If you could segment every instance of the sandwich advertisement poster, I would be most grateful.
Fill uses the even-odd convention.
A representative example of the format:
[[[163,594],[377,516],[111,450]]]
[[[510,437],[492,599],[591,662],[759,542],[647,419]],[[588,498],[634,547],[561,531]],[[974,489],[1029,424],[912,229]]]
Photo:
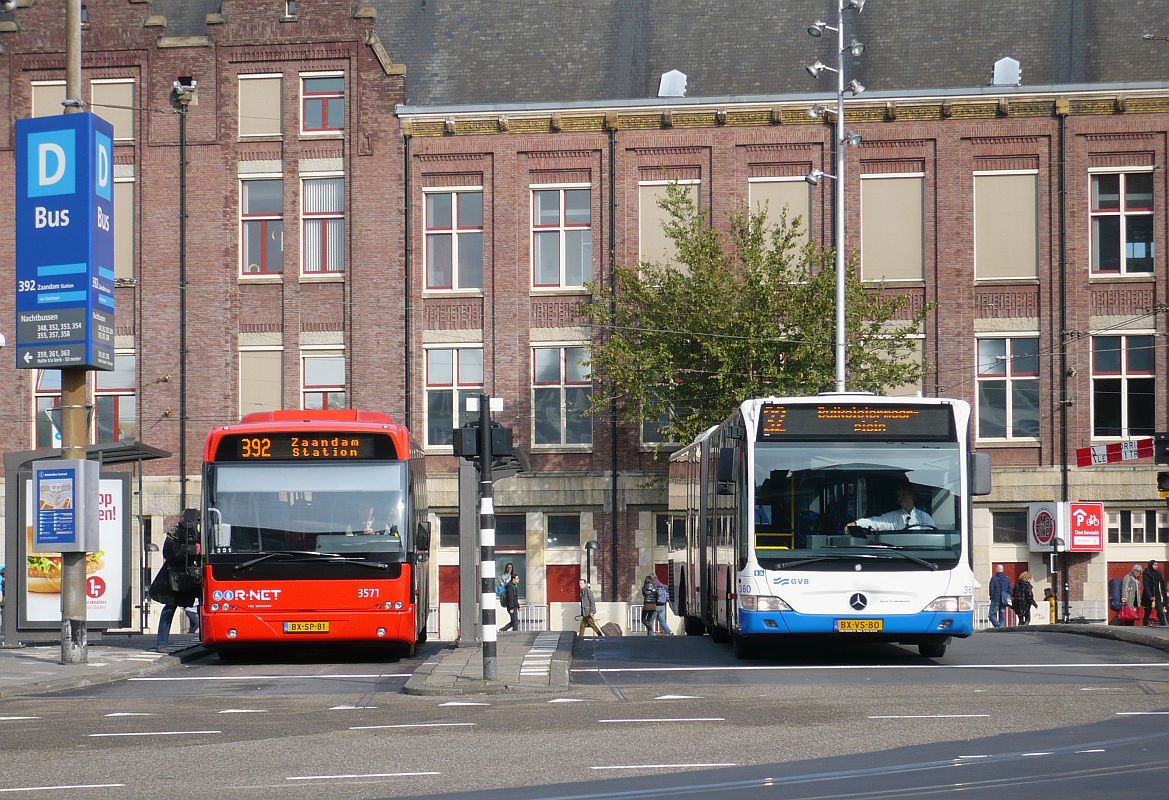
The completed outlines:
[[[98,514],[99,518],[99,542],[86,555],[85,591],[87,598],[87,625],[96,628],[124,627],[127,623],[128,557],[127,546],[129,535],[128,480],[120,477],[101,477],[99,484]],[[23,583],[23,605],[22,622],[31,626],[59,627],[61,620],[61,560],[58,553],[33,553],[32,547],[37,521],[37,503],[41,501],[33,496],[37,485],[27,480],[25,492],[25,571]]]

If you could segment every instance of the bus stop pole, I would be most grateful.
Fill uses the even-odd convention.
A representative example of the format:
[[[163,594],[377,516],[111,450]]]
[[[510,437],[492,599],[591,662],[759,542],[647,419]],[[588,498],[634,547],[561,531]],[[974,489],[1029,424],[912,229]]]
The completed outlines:
[[[490,400],[486,394],[479,394],[480,409],[478,451],[480,470],[480,538],[481,560],[481,611],[483,646],[483,680],[494,682],[497,678],[497,636],[495,590],[495,527],[492,492],[491,453]]]
[[[86,552],[64,552],[62,556],[61,599],[62,624],[61,664],[78,664],[87,662],[85,570]],[[88,407],[88,373],[85,367],[61,369],[61,395],[62,457],[66,459],[86,459]],[[66,81],[64,114],[81,112],[81,0],[66,0]],[[80,528],[83,522],[76,519],[75,524]]]

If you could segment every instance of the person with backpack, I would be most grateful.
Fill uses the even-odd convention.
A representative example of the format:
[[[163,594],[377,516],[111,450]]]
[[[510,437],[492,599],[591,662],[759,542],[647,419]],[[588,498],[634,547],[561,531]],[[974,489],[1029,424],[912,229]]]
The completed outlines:
[[[670,636],[674,635],[667,622],[667,610],[670,597],[668,587],[655,577],[654,579],[656,595],[656,605],[655,617],[658,628],[662,631],[664,635]]]
[[[1030,624],[1031,609],[1039,606],[1034,598],[1033,588],[1030,580],[1031,576],[1029,571],[1025,571],[1019,577],[1013,592],[1012,606],[1018,619],[1018,624],[1022,626]]]
[[[657,611],[657,600],[656,577],[647,574],[640,589],[643,601],[641,619],[648,636],[655,636],[655,623]]]
[[[989,584],[989,597],[990,601],[989,622],[995,628],[1003,627],[1006,623],[1006,609],[1012,607],[1012,586],[1010,578],[1005,572],[1002,563],[995,566],[995,573],[992,577]]]
[[[503,574],[497,578],[496,585],[496,597],[501,607],[507,608],[504,604],[504,596],[507,585],[511,584],[511,579],[514,574],[514,567],[512,562],[506,562],[504,569]]]
[[[518,574],[513,574],[510,581],[505,588],[503,604],[509,614],[510,620],[508,624],[499,629],[499,632],[512,631],[518,631],[518,614],[520,606],[518,590],[519,586],[519,578]]]

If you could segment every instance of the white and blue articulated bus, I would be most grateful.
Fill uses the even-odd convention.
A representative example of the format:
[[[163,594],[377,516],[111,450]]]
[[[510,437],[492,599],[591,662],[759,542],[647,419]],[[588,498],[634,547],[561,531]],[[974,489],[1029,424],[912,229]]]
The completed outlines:
[[[971,521],[972,496],[990,492],[990,459],[971,454],[968,444],[970,408],[963,400],[836,393],[805,397],[751,399],[741,403],[723,423],[709,429],[671,456],[669,486],[672,528],[686,530],[669,551],[673,606],[691,636],[709,632],[716,641],[731,641],[739,658],[752,656],[760,643],[798,635],[915,644],[923,657],[942,657],[951,638],[972,634],[975,580],[972,568]]]

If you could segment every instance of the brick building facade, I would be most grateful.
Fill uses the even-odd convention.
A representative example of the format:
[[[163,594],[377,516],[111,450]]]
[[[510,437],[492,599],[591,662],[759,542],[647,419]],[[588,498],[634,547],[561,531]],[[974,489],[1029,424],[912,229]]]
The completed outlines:
[[[115,123],[118,206],[117,371],[96,381],[94,439],[131,436],[177,455],[146,466],[141,512],[155,530],[179,511],[179,477],[185,473],[188,504],[198,497],[202,439],[209,428],[262,408],[351,406],[384,410],[408,424],[427,449],[431,507],[440,533],[432,603],[457,599],[456,462],[448,443],[460,392],[487,391],[505,402],[498,420],[513,428],[526,468],[495,487],[501,561],[518,561],[533,606],[572,600],[590,539],[599,542],[591,567],[603,600],[627,599],[640,577],[662,563],[668,526],[662,457],[634,409],[585,416],[579,409],[593,388],[579,358],[593,333],[582,313],[587,282],[608,280],[608,263],[666,256],[656,199],[670,180],[687,184],[717,226],[743,205],[784,204],[804,217],[813,242],[832,245],[834,185],[803,181],[812,168],[832,172],[834,126],[804,113],[822,94],[722,95],[692,98],[507,96],[478,103],[442,91],[442,72],[429,63],[416,69],[386,31],[389,4],[111,1],[90,4],[83,42],[84,98]],[[1043,589],[1048,570],[1024,543],[1027,503],[1066,498],[1105,502],[1110,537],[1105,554],[1072,557],[1072,601],[1102,602],[1106,577],[1132,562],[1169,557],[1169,519],[1157,495],[1152,464],[1075,469],[1075,448],[1166,431],[1165,258],[1169,82],[873,91],[848,102],[847,123],[864,141],[848,150],[844,194],[848,251],[858,253],[862,279],[911,297],[910,309],[933,306],[918,341],[926,378],[908,391],[966,399],[977,409],[979,449],[992,452],[996,491],[976,504],[975,559],[980,576],[998,561],[1032,571]],[[60,2],[36,0],[0,22],[0,159],[0,212],[12,218],[14,119],[56,112],[64,92]],[[0,407],[0,428],[14,449],[52,445],[53,375],[12,369]],[[178,249],[180,151],[172,84],[188,76],[197,82],[198,103],[186,112],[187,252]],[[0,264],[12,271],[13,239],[0,236]],[[177,341],[185,325],[188,348],[183,391]],[[179,257],[186,260],[185,319],[180,316]],[[180,415],[186,408],[185,464],[179,464]],[[12,297],[0,299],[0,319],[13,319]]]

